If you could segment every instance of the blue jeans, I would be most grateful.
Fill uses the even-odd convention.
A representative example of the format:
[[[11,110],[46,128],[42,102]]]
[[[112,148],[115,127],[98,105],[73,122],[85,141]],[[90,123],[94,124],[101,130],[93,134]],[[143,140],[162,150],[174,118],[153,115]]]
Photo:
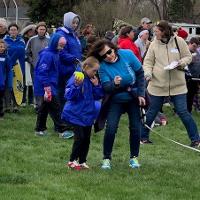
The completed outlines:
[[[103,145],[103,149],[104,159],[111,159],[111,155],[114,142],[115,138],[115,134],[116,134],[120,118],[123,113],[126,112],[128,113],[129,123],[129,128],[130,134],[129,138],[130,150],[130,158],[137,157],[139,153],[140,139],[141,126],[140,113],[139,106],[137,102],[131,101],[132,102],[124,103],[119,103],[111,102],[110,107],[108,112],[106,128],[104,138]],[[120,133],[124,135],[124,132]]]
[[[173,102],[176,112],[180,118],[186,129],[189,137],[191,141],[197,141],[199,140],[199,136],[197,126],[191,115],[188,111],[187,109],[186,94],[182,94],[178,95],[170,96],[170,100]],[[147,118],[146,123],[149,127],[152,124],[159,111],[163,104],[165,96],[156,96],[150,95],[150,104],[149,108],[147,112],[146,118]],[[141,135],[141,139],[149,139],[149,129],[148,129],[145,127],[142,131]]]

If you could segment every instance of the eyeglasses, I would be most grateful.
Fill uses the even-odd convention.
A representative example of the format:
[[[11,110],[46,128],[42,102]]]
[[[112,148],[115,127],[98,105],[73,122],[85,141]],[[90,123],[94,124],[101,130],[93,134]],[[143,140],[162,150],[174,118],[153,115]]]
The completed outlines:
[[[113,51],[113,49],[109,49],[106,53],[99,57],[103,58],[101,59],[106,59],[107,55],[111,55]]]

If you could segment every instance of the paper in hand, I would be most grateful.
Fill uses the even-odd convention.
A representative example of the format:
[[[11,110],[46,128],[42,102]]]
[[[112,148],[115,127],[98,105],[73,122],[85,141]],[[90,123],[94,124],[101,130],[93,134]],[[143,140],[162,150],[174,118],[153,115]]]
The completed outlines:
[[[175,69],[178,65],[179,64],[178,61],[174,61],[172,62],[168,65],[164,67],[164,70],[170,70]]]

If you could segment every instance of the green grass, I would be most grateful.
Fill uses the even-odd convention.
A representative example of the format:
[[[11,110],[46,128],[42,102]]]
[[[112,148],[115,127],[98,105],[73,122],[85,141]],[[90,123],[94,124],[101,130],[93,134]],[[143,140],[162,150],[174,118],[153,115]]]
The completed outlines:
[[[104,171],[100,169],[100,164],[102,157],[102,146],[103,132],[92,135],[88,163],[92,169],[85,171],[73,171],[66,168],[65,164],[69,157],[73,140],[65,140],[59,139],[53,131],[51,120],[48,120],[48,128],[50,134],[46,137],[36,137],[33,132],[36,116],[31,108],[22,108],[20,113],[16,114],[7,114],[4,120],[0,122],[0,199],[5,200],[50,200],[81,199],[92,200],[96,199],[105,200],[130,200],[134,199],[157,200],[199,199],[200,193],[200,153],[189,150],[167,141],[152,133],[151,138],[154,142],[154,145],[142,145],[140,149],[140,156],[139,160],[142,165],[140,169],[133,170],[128,167],[129,153],[127,117],[123,116],[121,120],[113,151],[112,170],[108,171]],[[165,108],[170,123],[164,127],[159,127],[155,129],[159,133],[169,138],[174,139],[182,143],[186,144],[190,143],[185,130],[179,119],[173,115],[169,108]],[[194,112],[194,116],[200,129],[200,122],[199,118],[200,114]]]

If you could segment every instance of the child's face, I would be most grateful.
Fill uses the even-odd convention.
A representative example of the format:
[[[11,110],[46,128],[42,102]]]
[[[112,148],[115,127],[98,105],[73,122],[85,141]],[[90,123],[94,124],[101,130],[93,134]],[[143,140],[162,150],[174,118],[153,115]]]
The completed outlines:
[[[6,48],[5,45],[6,44],[0,43],[0,54],[4,53]]]
[[[79,18],[77,17],[75,17],[72,22],[72,29],[75,30],[77,29],[80,22],[79,23]]]
[[[18,34],[18,29],[14,26],[12,26],[11,28],[10,26],[9,33],[12,38],[16,38]]]
[[[96,74],[99,68],[99,64],[95,64],[95,66],[94,64],[92,68],[90,67],[86,67],[84,71],[87,75],[89,78],[93,78]]]

